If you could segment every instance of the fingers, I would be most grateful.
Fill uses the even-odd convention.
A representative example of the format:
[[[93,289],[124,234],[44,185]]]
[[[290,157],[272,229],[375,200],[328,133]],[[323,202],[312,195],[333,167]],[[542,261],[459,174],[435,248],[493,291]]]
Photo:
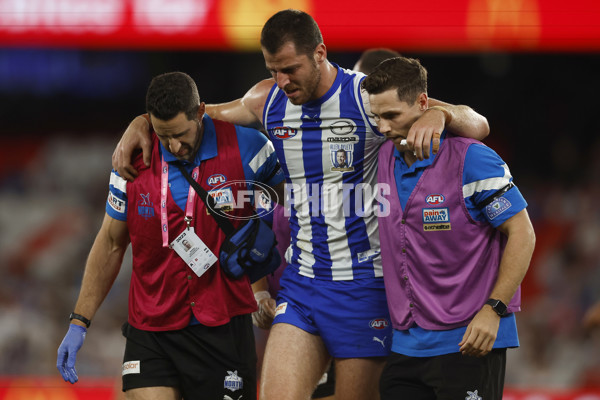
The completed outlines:
[[[76,353],[69,353],[61,347],[59,350],[57,361],[57,368],[63,378],[65,382],[70,382],[72,385],[78,381],[78,376],[76,371],[74,367],[76,360]]]
[[[435,132],[433,133],[432,146],[432,152],[433,154],[437,154],[439,150],[441,139],[440,141],[441,136],[441,132]]]

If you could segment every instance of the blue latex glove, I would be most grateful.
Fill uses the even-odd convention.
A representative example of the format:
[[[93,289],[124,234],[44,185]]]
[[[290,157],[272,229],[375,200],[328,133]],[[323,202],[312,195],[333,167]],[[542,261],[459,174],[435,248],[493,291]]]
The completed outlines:
[[[58,349],[57,367],[63,378],[67,383],[67,381],[73,384],[79,380],[75,369],[76,355],[83,344],[86,335],[87,329],[79,325],[74,324],[70,324],[69,329]]]

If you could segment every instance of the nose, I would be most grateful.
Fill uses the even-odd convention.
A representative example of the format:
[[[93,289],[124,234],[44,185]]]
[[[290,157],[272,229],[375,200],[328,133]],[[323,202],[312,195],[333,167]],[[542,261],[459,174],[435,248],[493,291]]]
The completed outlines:
[[[289,76],[288,74],[277,72],[275,78],[277,85],[280,89],[283,89],[286,85],[290,83]]]
[[[181,142],[176,139],[171,138],[170,140],[169,138],[169,149],[171,153],[176,154],[179,150],[181,147]]]
[[[378,130],[383,134],[385,134],[391,132],[390,124],[385,122],[384,120],[380,120],[377,122]]]

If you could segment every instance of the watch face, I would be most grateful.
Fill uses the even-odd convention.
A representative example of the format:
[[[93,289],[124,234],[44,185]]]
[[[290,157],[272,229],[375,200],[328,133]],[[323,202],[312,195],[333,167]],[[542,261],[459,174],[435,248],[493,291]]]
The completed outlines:
[[[504,303],[498,300],[494,306],[493,305],[494,310],[498,313],[498,315],[502,316],[506,313],[507,307]]]
[[[504,316],[507,310],[507,306],[501,301],[496,299],[490,299],[485,303],[491,306],[496,313],[500,316]]]

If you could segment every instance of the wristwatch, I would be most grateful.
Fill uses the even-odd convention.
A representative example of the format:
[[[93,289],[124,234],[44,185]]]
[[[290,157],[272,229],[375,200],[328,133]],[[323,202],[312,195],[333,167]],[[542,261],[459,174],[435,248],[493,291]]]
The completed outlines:
[[[485,304],[490,305],[495,312],[501,317],[505,315],[507,310],[507,305],[505,304],[501,301],[497,299],[493,299],[491,298],[487,300]]]
[[[91,321],[83,316],[75,313],[74,312],[70,312],[72,313],[69,316],[69,321],[76,319],[82,322],[86,325],[86,328],[89,328],[91,323]]]

